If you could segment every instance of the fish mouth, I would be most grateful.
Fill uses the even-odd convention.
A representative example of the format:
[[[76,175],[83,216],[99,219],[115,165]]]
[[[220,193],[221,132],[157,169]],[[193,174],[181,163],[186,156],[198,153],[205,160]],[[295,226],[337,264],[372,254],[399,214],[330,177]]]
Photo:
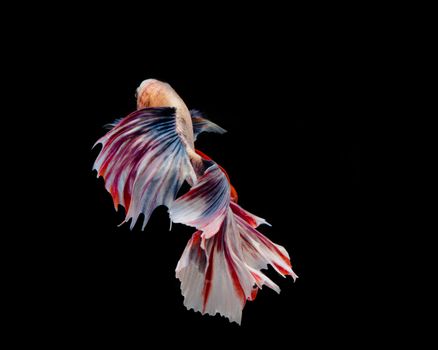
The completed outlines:
[[[137,87],[134,95],[137,100],[142,94],[142,93],[147,87],[149,85],[155,84],[160,82],[159,80],[153,79],[149,78],[151,79],[146,79],[142,81],[138,87]]]

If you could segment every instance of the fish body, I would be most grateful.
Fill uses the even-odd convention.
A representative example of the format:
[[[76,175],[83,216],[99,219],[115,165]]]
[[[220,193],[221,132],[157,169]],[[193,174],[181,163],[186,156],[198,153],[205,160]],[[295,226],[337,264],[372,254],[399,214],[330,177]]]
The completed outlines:
[[[185,103],[172,87],[167,83],[159,81],[155,79],[145,79],[137,89],[137,109],[159,107],[172,107],[176,109],[176,132],[180,135],[190,157],[195,165],[195,169],[200,169],[201,157],[196,154],[194,144],[194,135],[191,114]]]

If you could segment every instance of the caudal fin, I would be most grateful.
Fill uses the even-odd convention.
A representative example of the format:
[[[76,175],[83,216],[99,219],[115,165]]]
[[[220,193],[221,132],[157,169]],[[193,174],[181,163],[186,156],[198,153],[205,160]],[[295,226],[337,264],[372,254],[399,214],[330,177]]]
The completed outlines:
[[[253,300],[264,284],[280,293],[279,287],[260,271],[270,265],[283,276],[289,275],[296,279],[296,275],[292,269],[288,254],[284,248],[275,244],[255,229],[266,221],[246,211],[235,203],[231,202],[228,182],[225,175],[216,164],[212,163],[198,182],[190,191],[172,203],[169,212],[173,221],[196,227],[197,231],[188,243],[176,269],[176,276],[181,280],[181,288],[184,299],[184,305],[189,309],[212,315],[218,313],[239,324],[241,323],[242,310],[247,300]]]

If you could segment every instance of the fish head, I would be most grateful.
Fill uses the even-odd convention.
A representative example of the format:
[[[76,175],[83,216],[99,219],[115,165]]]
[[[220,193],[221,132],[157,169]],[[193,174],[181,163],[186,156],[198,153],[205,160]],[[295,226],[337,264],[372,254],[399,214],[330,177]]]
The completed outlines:
[[[136,90],[137,107],[138,109],[148,107],[159,107],[168,105],[166,98],[173,90],[170,85],[164,82],[154,79],[147,79],[143,80]]]

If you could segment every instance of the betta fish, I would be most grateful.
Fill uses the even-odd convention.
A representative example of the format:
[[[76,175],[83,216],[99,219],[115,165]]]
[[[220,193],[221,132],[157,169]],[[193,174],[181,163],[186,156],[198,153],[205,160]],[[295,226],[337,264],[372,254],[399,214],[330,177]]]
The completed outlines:
[[[225,170],[208,156],[195,148],[196,137],[203,132],[225,133],[224,129],[203,117],[197,110],[189,110],[185,103],[169,84],[153,79],[146,79],[137,89],[137,110],[109,125],[110,130],[95,143],[103,145],[92,169],[104,178],[106,190],[111,194],[116,211],[121,204],[125,209],[125,220],[121,223],[129,223],[132,230],[140,216],[144,214],[143,231],[155,207],[163,205],[167,207],[171,222],[192,226],[196,230],[188,242],[176,268],[176,277],[180,280],[185,308],[211,315],[218,313],[233,322],[240,323],[245,302],[254,300],[258,291],[264,285],[280,293],[279,287],[261,271],[270,265],[282,276],[291,276],[295,282],[297,276],[293,271],[288,253],[283,247],[274,243],[257,230],[258,226],[264,224],[271,226],[263,219],[247,211],[238,205],[238,196]],[[190,187],[189,191],[178,197],[179,190],[185,181]]]

